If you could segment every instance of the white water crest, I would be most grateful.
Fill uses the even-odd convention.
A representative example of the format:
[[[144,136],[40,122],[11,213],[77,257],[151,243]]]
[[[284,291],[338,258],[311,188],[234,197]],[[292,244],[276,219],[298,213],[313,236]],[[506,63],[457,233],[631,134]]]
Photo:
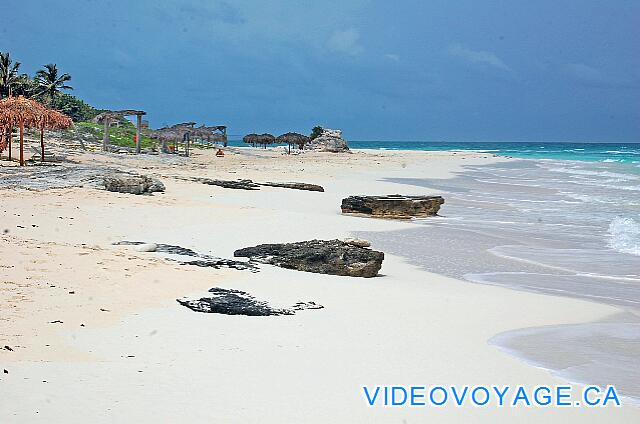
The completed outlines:
[[[617,217],[609,224],[610,241],[609,243],[610,247],[620,252],[627,253],[634,255],[640,256],[640,221],[637,221],[629,217]]]

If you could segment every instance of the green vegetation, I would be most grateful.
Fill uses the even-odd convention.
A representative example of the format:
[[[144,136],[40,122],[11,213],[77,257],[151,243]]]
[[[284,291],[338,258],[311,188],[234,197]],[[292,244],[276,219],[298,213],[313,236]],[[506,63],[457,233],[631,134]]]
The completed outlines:
[[[21,63],[13,60],[8,53],[0,52],[0,98],[7,97],[10,93],[15,96],[21,95],[25,97],[30,98],[68,115],[75,121],[90,120],[100,112],[76,97],[63,93],[63,90],[72,90],[73,88],[67,84],[72,78],[68,73],[60,73],[56,64],[47,64],[31,78],[27,73],[20,73]]]
[[[316,126],[312,128],[312,131],[310,135],[310,139],[313,140],[322,134],[323,130],[324,129],[320,126]]]
[[[56,64],[46,64],[42,70],[37,71],[33,81],[36,83],[38,92],[42,97],[50,102],[61,93],[61,90],[73,90],[71,86],[65,84],[71,80],[71,75],[64,73],[60,75]]]
[[[110,144],[125,147],[135,147],[134,138],[136,134],[136,126],[130,121],[124,119],[118,122],[120,126],[112,125],[109,130]],[[75,123],[77,132],[94,137],[96,142],[103,139],[104,125],[85,121]],[[147,130],[142,129],[141,138],[141,145],[142,149],[150,149],[157,144],[157,140],[149,138]]]
[[[50,107],[63,113],[72,118],[74,122],[87,121],[92,119],[102,111],[94,108],[88,104],[74,96],[66,93],[62,93],[55,97],[53,99],[49,104]]]
[[[21,76],[19,73],[19,68],[21,64],[12,60],[9,53],[4,53],[0,52],[0,98],[8,96],[10,89],[17,84],[18,80]]]

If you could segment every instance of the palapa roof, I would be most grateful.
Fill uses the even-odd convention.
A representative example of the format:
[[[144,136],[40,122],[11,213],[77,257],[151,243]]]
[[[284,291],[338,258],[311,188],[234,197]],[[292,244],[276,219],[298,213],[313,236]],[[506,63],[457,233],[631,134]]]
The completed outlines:
[[[221,135],[215,132],[225,130],[227,126],[208,126],[202,125],[199,127],[195,127],[195,122],[185,122],[162,128],[152,131],[150,135],[154,138],[168,140],[174,140],[183,138],[185,134],[189,134],[191,137],[204,138]]]
[[[277,137],[276,140],[277,143],[301,144],[305,144],[311,141],[309,137],[305,135],[293,132],[288,132]]]
[[[101,123],[106,119],[113,120],[122,118],[126,116],[138,115],[143,116],[141,115],[146,115],[146,111],[136,110],[122,110],[118,111],[109,111],[103,112],[94,117],[94,122]]]
[[[26,127],[39,127],[41,122],[44,118],[47,110],[43,105],[33,100],[20,96],[11,96],[0,100],[0,114],[5,125],[16,125],[22,122]]]
[[[55,130],[60,129],[65,129],[71,127],[73,123],[72,119],[64,114],[56,110],[47,109],[40,124],[42,128]]]
[[[252,133],[244,136],[242,140],[245,143],[252,143],[250,144],[258,143],[258,135],[254,133]]]
[[[243,137],[243,142],[247,143],[266,144],[273,144],[276,140],[273,135],[267,133],[259,134],[252,133],[247,135]]]
[[[23,119],[26,126],[50,129],[64,129],[72,126],[72,119],[57,110],[48,109],[38,102],[19,95],[18,97],[11,97],[0,100],[0,125],[16,125]]]

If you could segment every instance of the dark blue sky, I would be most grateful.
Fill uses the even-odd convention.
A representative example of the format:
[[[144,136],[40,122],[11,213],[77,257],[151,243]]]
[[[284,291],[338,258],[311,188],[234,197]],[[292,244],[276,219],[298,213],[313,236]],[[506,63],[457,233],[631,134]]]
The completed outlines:
[[[99,108],[140,108],[148,111],[152,127],[190,120],[208,124],[228,124],[231,133],[307,131],[316,124],[343,129],[346,139],[413,140],[519,140],[640,141],[640,1],[564,0],[493,0],[367,1],[149,0],[124,1],[70,0],[60,1],[2,0],[2,11],[9,11],[11,18],[1,18],[0,51],[10,51],[29,73],[52,61],[73,76],[74,93]]]

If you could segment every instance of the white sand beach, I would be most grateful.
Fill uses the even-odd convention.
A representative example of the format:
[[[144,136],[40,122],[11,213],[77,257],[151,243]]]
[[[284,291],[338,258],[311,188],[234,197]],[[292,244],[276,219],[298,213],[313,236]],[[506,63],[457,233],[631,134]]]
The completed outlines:
[[[486,343],[495,334],[514,329],[594,321],[619,313],[619,308],[575,299],[529,293],[465,282],[428,272],[387,253],[378,278],[358,278],[308,273],[261,264],[259,272],[178,265],[159,254],[111,244],[125,240],[172,244],[222,258],[232,258],[234,250],[259,244],[350,237],[355,231],[384,231],[408,228],[408,222],[341,215],[340,199],[353,194],[435,194],[430,188],[405,186],[381,180],[389,177],[448,178],[468,164],[480,165],[510,160],[481,152],[356,151],[350,154],[311,152],[289,156],[276,149],[228,148],[224,157],[216,158],[211,150],[195,150],[190,159],[161,156],[84,153],[73,156],[78,166],[107,167],[157,176],[166,186],[166,193],[142,196],[109,192],[88,187],[30,190],[18,187],[0,189],[2,214],[0,248],[0,349],[0,367],[9,372],[0,374],[0,423],[110,423],[114,422],[263,423],[487,423],[639,423],[640,409],[623,401],[622,407],[593,408],[431,407],[416,408],[368,407],[361,390],[362,385],[555,385],[567,383]],[[300,301],[320,303],[324,309],[299,311],[296,315],[257,317],[196,313],[175,302],[178,297],[204,295],[212,286],[241,290],[282,308]],[[266,187],[255,191],[233,190],[185,180],[190,177],[304,182],[323,185],[325,193]]]

